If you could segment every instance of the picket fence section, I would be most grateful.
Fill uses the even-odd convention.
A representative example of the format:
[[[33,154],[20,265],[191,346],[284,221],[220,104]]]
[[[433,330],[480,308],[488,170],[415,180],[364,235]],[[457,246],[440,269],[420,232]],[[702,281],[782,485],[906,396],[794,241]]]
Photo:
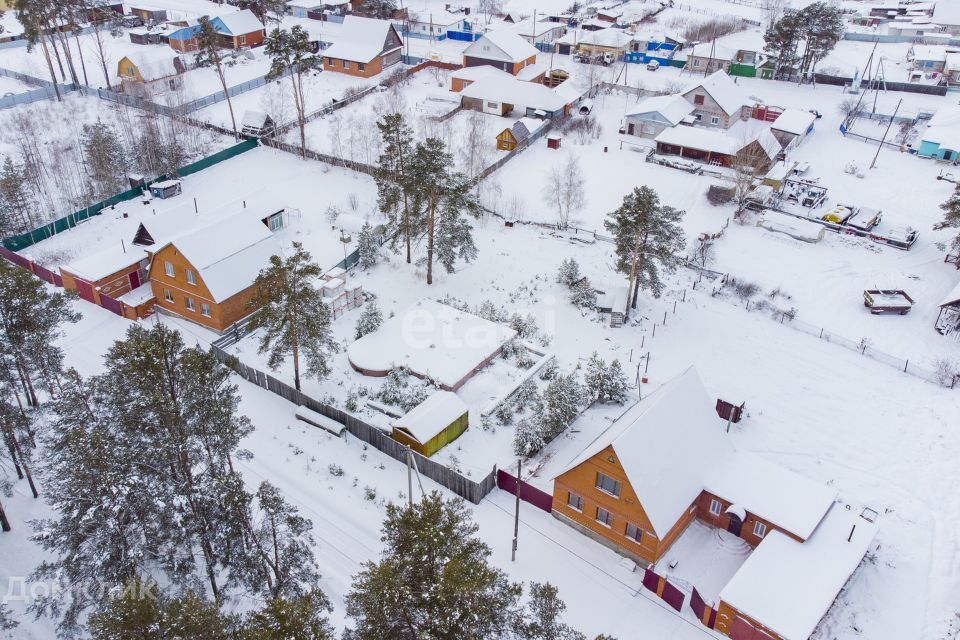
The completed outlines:
[[[488,475],[477,482],[452,469],[410,450],[379,429],[341,410],[316,400],[263,372],[244,364],[224,350],[221,345],[235,342],[235,336],[229,334],[213,343],[211,349],[217,360],[247,380],[299,406],[303,406],[343,425],[350,434],[405,465],[411,454],[419,472],[474,504],[478,504],[496,486],[497,470],[495,465]]]

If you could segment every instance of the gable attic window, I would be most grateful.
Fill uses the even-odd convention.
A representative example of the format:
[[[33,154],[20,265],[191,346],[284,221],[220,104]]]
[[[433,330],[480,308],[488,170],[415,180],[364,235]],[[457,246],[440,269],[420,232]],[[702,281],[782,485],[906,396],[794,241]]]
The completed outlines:
[[[764,537],[767,530],[766,525],[762,522],[758,521],[754,523],[753,532],[755,536],[762,538]]]
[[[697,105],[703,105],[705,99],[703,95],[699,94],[698,94],[694,96],[694,104]]]
[[[195,302],[193,298],[187,297],[185,299],[185,305],[186,309],[190,311],[195,312]]]
[[[602,473],[597,472],[596,481],[595,485],[598,489],[615,497],[619,497],[620,493],[620,482]]]
[[[719,501],[715,499],[711,499],[709,510],[710,513],[715,516],[721,515],[722,505]]]
[[[165,261],[164,266],[165,274],[170,277],[175,277],[175,272],[173,263],[169,261]]]
[[[189,269],[185,269],[185,277],[187,282],[192,285],[196,285],[196,278],[193,270]]]

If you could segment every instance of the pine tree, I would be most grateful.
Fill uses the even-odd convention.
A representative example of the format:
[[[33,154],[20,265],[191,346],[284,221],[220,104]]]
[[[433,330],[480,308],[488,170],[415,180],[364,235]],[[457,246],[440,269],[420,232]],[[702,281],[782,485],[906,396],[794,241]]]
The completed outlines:
[[[570,302],[579,309],[590,308],[596,307],[597,297],[596,290],[591,286],[587,278],[583,277],[572,286],[569,298]]]
[[[302,595],[288,598],[277,597],[269,598],[261,609],[252,612],[245,617],[238,640],[334,640],[337,636],[323,613],[331,610],[331,605],[327,597],[318,589],[313,589]]]
[[[543,394],[544,410],[542,417],[543,433],[545,442],[549,442],[569,427],[579,415],[581,408],[581,398],[583,394],[583,390],[578,380],[576,370],[564,375],[557,375],[547,386]]]
[[[86,167],[97,197],[102,197],[114,194],[121,190],[124,185],[126,164],[124,147],[113,128],[99,120],[95,124],[83,126],[81,139]]]
[[[358,239],[359,265],[362,270],[366,270],[378,264],[380,260],[380,243],[372,227],[368,222],[364,222],[358,235]]]
[[[949,199],[940,206],[944,213],[944,217],[942,221],[933,226],[935,230],[950,229],[960,229],[960,185],[957,185]],[[960,232],[951,241],[951,246],[955,249],[960,249]]]
[[[248,9],[266,26],[271,16],[275,16],[278,24],[286,12],[286,0],[235,0],[233,3],[239,10]]]
[[[535,415],[530,417],[524,417],[518,421],[515,430],[513,444],[515,456],[526,458],[540,451],[546,443],[544,439],[544,427],[538,416]]]
[[[624,403],[627,398],[627,394],[628,382],[621,365],[619,359],[614,359],[607,371],[607,385],[604,391],[604,399],[609,402]]]
[[[579,266],[575,259],[571,258],[567,258],[560,265],[557,276],[557,282],[565,285],[571,287],[581,278]]]
[[[63,101],[48,44],[48,34],[50,25],[56,12],[55,0],[15,0],[13,6],[18,20],[24,28],[24,35],[28,43],[28,47],[32,48],[39,42],[41,46],[56,96],[58,101]],[[55,41],[50,42],[55,48]]]
[[[360,6],[360,13],[371,18],[384,19],[389,19],[393,17],[397,9],[397,5],[396,0],[363,0]]]
[[[358,320],[355,331],[355,338],[359,339],[364,336],[377,330],[381,325],[383,321],[382,314],[375,300],[371,300],[364,308]]]
[[[278,489],[268,482],[263,482],[257,491],[260,519],[254,526],[254,537],[255,543],[271,572],[268,582],[270,597],[301,596],[310,592],[310,586],[320,580],[312,550],[314,542],[310,532],[313,524],[297,512],[296,508],[286,502]]]
[[[221,39],[208,16],[201,16],[198,21],[199,30],[196,35],[197,49],[195,57],[195,64],[199,67],[209,66],[213,68],[220,82],[225,95],[235,140],[238,136],[234,112],[220,52],[221,44]],[[262,22],[263,17],[257,16]]]
[[[7,236],[28,230],[33,225],[33,217],[32,212],[35,206],[35,200],[29,185],[29,180],[24,166],[15,164],[11,156],[6,156],[0,171],[0,235]]]
[[[19,621],[16,620],[11,613],[9,607],[5,604],[0,604],[0,632],[7,632],[11,631],[19,626]],[[0,506],[0,512],[2,512],[2,506]]]
[[[822,1],[818,1],[808,5],[798,12],[798,20],[803,26],[802,34],[805,42],[804,52],[801,62],[801,68],[804,73],[812,73],[818,61],[822,60],[836,45],[842,37],[845,30],[844,20],[840,8]]]
[[[523,617],[516,626],[515,631],[518,640],[587,640],[583,634],[560,621],[560,617],[566,609],[565,603],[559,599],[557,588],[547,582],[543,583],[531,582],[530,587],[530,596]]]
[[[375,178],[378,189],[378,204],[380,211],[387,216],[395,233],[391,233],[391,247],[395,246],[396,240],[402,238],[405,245],[406,263],[412,263],[412,240],[420,235],[422,228],[422,220],[412,211],[410,202],[412,186],[415,178],[410,171],[413,152],[413,132],[401,113],[386,114],[381,122],[376,123],[383,141],[383,149],[379,158]]]
[[[267,38],[264,44],[264,50],[271,60],[271,67],[266,77],[269,80],[281,78],[286,74],[290,78],[291,88],[300,135],[301,155],[305,160],[307,151],[305,134],[306,118],[306,94],[303,82],[306,75],[320,66],[321,58],[314,54],[309,35],[301,25],[294,25],[290,30],[274,29]]]
[[[764,51],[776,60],[776,66],[774,76],[779,78],[782,73],[791,71],[799,67],[797,49],[803,36],[803,24],[796,9],[787,8],[781,18],[769,29],[764,33]]]
[[[418,143],[413,155],[409,171],[414,181],[412,191],[416,209],[423,212],[425,224],[426,244],[427,284],[433,284],[433,262],[439,262],[448,273],[452,273],[454,262],[459,258],[468,262],[476,257],[477,251],[472,236],[472,228],[463,214],[478,216],[480,207],[470,192],[471,184],[463,174],[452,170],[454,163],[443,142],[435,138],[429,138],[423,143]]]
[[[262,270],[255,281],[256,293],[249,303],[249,309],[257,311],[249,325],[250,331],[263,330],[259,349],[260,353],[269,353],[268,365],[276,371],[289,354],[293,358],[295,387],[301,390],[300,361],[301,352],[305,355],[306,375],[320,379],[326,377],[330,371],[328,360],[330,354],[338,350],[330,331],[330,310],[313,282],[323,273],[300,243],[294,242],[292,255],[284,259],[278,256],[271,256],[270,266]]]
[[[661,204],[655,191],[647,186],[637,187],[623,199],[623,204],[611,214],[605,224],[606,229],[614,235],[617,259],[616,267],[618,271],[628,276],[628,299],[625,312],[628,316],[630,309],[636,309],[638,296],[641,286],[658,298],[662,292],[661,272],[672,273],[682,262],[681,253],[685,245],[684,233],[679,223],[685,212]]]
[[[499,638],[507,635],[519,611],[520,585],[509,582],[505,573],[489,564],[490,548],[476,536],[478,528],[471,520],[468,510],[460,498],[444,501],[440,492],[433,492],[413,507],[388,505],[382,538],[384,550],[379,562],[367,562],[354,580],[351,592],[346,596],[347,614],[353,618],[355,627],[348,634],[349,640],[409,640],[428,638]]]

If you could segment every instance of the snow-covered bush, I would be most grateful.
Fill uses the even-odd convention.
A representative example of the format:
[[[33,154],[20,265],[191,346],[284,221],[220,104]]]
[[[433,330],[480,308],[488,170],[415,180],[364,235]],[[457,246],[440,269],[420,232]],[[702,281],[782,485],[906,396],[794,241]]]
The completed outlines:
[[[558,269],[557,282],[564,284],[569,287],[571,287],[581,278],[579,266],[575,259],[569,258],[563,261]]]
[[[578,282],[573,285],[569,299],[573,305],[581,309],[588,308],[592,308],[596,306],[597,296],[596,290],[591,286],[587,278],[581,278]]]
[[[355,330],[355,338],[358,339],[378,329],[381,325],[383,321],[382,313],[377,305],[375,300],[371,300],[364,308],[357,322]]]
[[[540,421],[535,418],[522,418],[516,426],[513,445],[515,455],[523,457],[528,457],[540,451],[545,444],[543,437],[543,430]]]
[[[404,368],[394,368],[388,374],[383,385],[374,397],[383,403],[399,407],[404,411],[410,411],[426,399],[429,395],[429,388],[419,381],[414,382],[410,381],[410,375]]]

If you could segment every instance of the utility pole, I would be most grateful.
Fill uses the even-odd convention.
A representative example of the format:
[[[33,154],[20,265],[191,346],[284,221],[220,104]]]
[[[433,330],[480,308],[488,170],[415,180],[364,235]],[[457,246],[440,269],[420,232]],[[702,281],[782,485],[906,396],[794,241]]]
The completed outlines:
[[[870,169],[873,169],[874,167],[880,152],[895,118],[897,114],[902,103],[902,99],[900,99],[896,108],[893,115],[892,115],[879,146],[877,151],[870,166]]]
[[[512,543],[512,553],[511,560],[515,562],[518,545],[519,513],[520,501],[521,464],[521,459],[518,459],[518,468],[516,480],[515,518],[514,536]]]

